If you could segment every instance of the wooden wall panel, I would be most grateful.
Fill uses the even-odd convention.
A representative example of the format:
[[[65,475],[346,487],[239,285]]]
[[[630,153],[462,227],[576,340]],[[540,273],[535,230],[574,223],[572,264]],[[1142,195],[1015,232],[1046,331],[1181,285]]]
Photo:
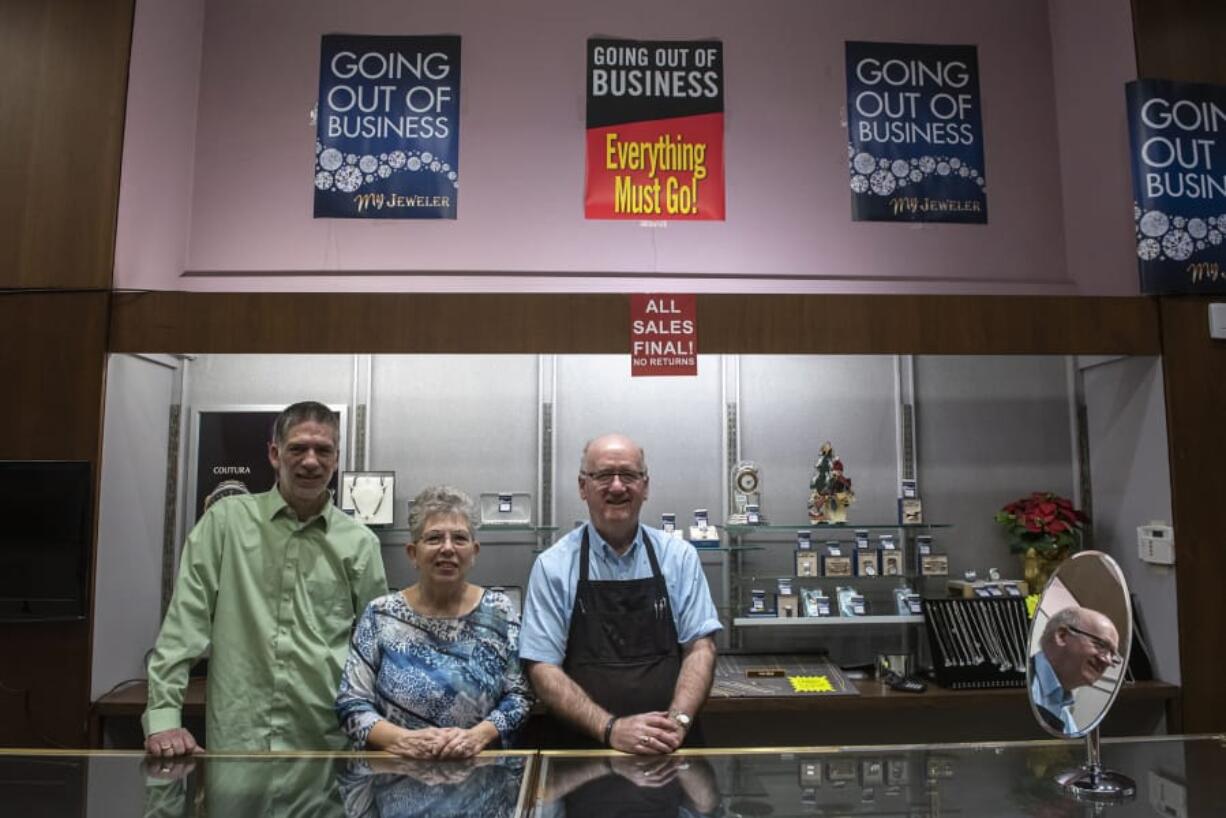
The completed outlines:
[[[272,293],[220,294],[155,292],[117,294],[114,303],[111,350],[157,349],[175,353],[268,352],[322,353],[360,352],[543,353],[556,351],[601,352],[628,334],[628,305],[624,297],[592,295],[510,295],[488,294],[457,295]]]
[[[0,459],[75,459],[99,463],[109,293],[0,294],[0,383],[5,387],[5,400],[0,403]],[[0,746],[50,746],[85,747],[90,685],[90,622],[0,624]]]
[[[1218,0],[1132,0],[1135,42],[1139,77],[1209,83],[1226,84],[1226,50],[1222,46],[1226,33],[1226,4]]]
[[[111,282],[133,0],[0,0],[0,288],[107,288]]]
[[[1177,596],[1185,731],[1192,733],[1226,730],[1226,698],[1222,694],[1222,676],[1218,661],[1221,642],[1221,623],[1226,620],[1226,596],[1222,592],[1226,530],[1221,511],[1226,485],[1226,341],[1209,339],[1207,310],[1210,298],[1164,298],[1160,307],[1165,352],[1164,369],[1178,588]]]
[[[113,313],[111,351],[185,353],[408,353],[629,353],[629,300],[623,295],[206,294],[157,292],[117,294]],[[1155,302],[1145,298],[990,297],[972,296],[771,296],[700,295],[697,301],[700,351],[707,353],[781,354],[898,353],[949,354],[1158,354],[1159,342]]]
[[[1160,309],[1166,395],[1173,515],[1177,547],[1177,594],[1183,698],[1183,724],[1186,732],[1226,731],[1226,709],[1217,662],[1220,623],[1226,620],[1226,596],[1219,591],[1222,574],[1221,554],[1226,535],[1219,508],[1226,493],[1226,429],[1226,344],[1208,339],[1206,298],[1162,298]],[[1139,76],[1226,85],[1226,5],[1219,0],[1132,0]]]
[[[1152,300],[1136,298],[899,295],[758,296],[698,296],[699,347],[704,352],[796,354],[1051,354],[1070,353],[1156,355],[1159,348],[1156,313]]]
[[[0,383],[4,385],[8,398],[0,404],[0,427],[6,431],[0,439],[0,457],[9,459],[62,458],[93,459],[99,449],[109,292],[89,293],[0,293]]]

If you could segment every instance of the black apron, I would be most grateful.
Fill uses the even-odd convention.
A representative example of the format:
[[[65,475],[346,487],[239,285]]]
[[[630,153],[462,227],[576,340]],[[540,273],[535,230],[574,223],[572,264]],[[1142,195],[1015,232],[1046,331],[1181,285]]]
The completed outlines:
[[[651,577],[620,581],[596,581],[589,579],[590,543],[588,525],[583,530],[577,586],[568,634],[566,655],[562,668],[594,702],[618,717],[651,711],[668,711],[681,667],[681,652],[667,591],[654,548],[646,530],[640,529],[652,570]],[[572,746],[599,747],[598,741],[572,730],[563,739]],[[693,738],[692,729],[686,740],[687,747]]]
[[[565,816],[587,818],[676,818],[684,801],[684,791],[679,781],[674,780],[659,788],[639,787],[617,774],[610,773],[602,778],[587,782],[564,797]]]

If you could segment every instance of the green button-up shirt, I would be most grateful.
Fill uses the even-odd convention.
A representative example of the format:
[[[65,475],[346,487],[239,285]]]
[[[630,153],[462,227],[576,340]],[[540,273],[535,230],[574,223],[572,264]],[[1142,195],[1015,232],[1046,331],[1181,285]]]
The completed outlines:
[[[348,746],[332,710],[354,620],[370,601],[388,590],[378,539],[330,503],[315,517],[301,522],[275,488],[267,493],[226,498],[213,505],[191,532],[184,547],[177,584],[148,668],[148,707],[142,719],[145,735],[181,726],[181,710],[191,662],[211,647],[207,687],[206,744],[212,750],[293,750],[342,749]]]

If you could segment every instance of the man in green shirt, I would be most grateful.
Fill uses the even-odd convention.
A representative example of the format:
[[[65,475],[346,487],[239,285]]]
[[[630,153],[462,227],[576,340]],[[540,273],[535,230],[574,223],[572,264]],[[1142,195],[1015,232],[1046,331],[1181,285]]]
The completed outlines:
[[[338,749],[347,746],[332,709],[353,623],[369,601],[388,590],[377,537],[336,508],[327,489],[338,463],[339,416],[323,404],[305,401],[286,408],[277,419],[268,452],[278,482],[270,492],[221,499],[207,510],[186,540],[175,590],[148,667],[148,707],[142,719],[147,753],[160,756],[182,755],[202,749],[180,720],[190,664],[211,646],[205,727],[210,748],[229,751]]]

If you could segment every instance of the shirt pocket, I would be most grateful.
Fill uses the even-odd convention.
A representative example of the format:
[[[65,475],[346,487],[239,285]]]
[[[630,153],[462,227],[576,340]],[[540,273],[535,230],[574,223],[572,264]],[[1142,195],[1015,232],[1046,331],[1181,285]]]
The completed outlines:
[[[324,630],[343,628],[346,632],[351,628],[354,617],[350,590],[347,582],[329,572],[321,575],[307,577],[305,583],[305,594],[308,607],[307,615],[315,620],[318,626]]]

